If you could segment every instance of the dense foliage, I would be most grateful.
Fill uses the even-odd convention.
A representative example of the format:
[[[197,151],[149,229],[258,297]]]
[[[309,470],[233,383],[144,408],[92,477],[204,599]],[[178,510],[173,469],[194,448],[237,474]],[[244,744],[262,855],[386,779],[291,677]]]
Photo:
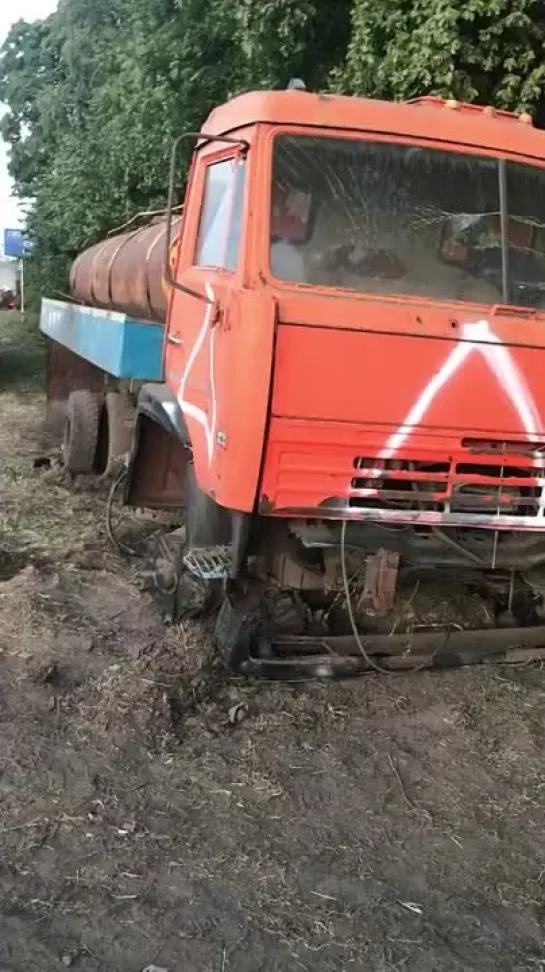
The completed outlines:
[[[36,245],[30,268],[35,292],[64,288],[68,263],[80,249],[142,209],[152,209],[164,205],[170,147],[174,134],[198,126],[212,107],[238,91],[259,87],[283,87],[291,76],[302,76],[310,86],[396,98],[432,91],[517,108],[541,110],[545,88],[545,22],[537,0],[335,0],[186,0],[60,0],[58,12],[41,23],[14,25],[0,58],[0,99],[8,108],[0,127],[11,148],[11,170],[18,195],[29,202],[28,226]]]
[[[372,92],[387,98],[405,98],[429,92],[514,109],[536,109],[545,90],[545,23],[542,0],[386,0],[353,0],[352,29],[345,66],[336,75],[337,84],[355,93]]]

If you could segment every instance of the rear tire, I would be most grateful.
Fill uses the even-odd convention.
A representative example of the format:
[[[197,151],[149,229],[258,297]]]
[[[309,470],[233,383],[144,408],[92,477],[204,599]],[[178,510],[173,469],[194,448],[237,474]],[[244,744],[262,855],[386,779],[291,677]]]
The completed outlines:
[[[73,474],[89,474],[93,472],[98,439],[101,405],[101,396],[87,390],[76,390],[71,393],[68,399],[63,442],[63,456],[66,469]]]
[[[105,404],[108,448],[104,471],[104,475],[109,478],[113,478],[119,474],[124,464],[126,456],[131,452],[136,415],[136,410],[129,393],[112,391],[106,395]]]

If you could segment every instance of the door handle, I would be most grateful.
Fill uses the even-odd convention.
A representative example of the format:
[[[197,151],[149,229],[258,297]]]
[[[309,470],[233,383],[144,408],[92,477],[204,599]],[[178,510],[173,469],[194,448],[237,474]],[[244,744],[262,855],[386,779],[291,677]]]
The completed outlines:
[[[168,334],[167,339],[168,342],[174,345],[180,346],[183,345],[183,340],[180,338],[170,334]]]

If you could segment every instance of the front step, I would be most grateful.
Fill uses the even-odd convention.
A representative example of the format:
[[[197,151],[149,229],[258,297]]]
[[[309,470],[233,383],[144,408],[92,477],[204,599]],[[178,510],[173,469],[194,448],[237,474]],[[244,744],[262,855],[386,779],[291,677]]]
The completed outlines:
[[[229,576],[232,564],[232,551],[230,546],[221,546],[201,548],[193,548],[183,555],[183,564],[189,571],[203,581],[212,581],[223,580]]]

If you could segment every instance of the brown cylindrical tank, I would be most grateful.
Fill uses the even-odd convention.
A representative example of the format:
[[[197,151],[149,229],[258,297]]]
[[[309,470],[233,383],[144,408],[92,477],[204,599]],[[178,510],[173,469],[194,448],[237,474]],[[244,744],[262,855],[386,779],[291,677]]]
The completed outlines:
[[[76,260],[72,266],[70,277],[70,292],[75,299],[89,305],[125,313],[136,319],[165,322],[167,300],[163,284],[163,271],[167,222],[163,219],[135,230],[111,237],[85,250]],[[178,215],[172,223],[172,239],[176,240],[182,219]]]

